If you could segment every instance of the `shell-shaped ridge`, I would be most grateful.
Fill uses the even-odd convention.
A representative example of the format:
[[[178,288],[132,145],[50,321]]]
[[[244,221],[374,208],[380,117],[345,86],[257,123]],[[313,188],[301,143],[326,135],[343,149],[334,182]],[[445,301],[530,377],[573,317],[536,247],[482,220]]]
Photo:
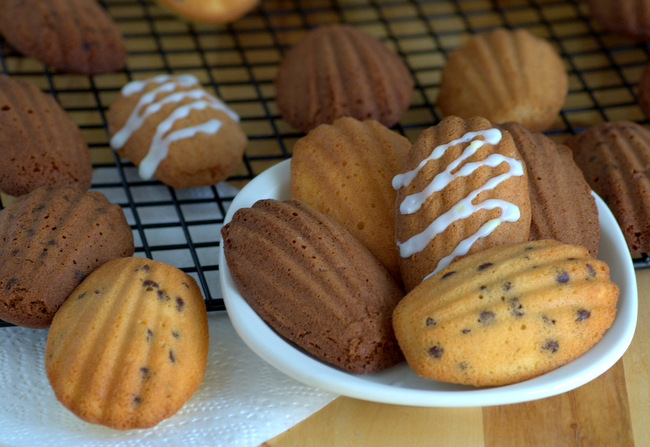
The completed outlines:
[[[472,36],[464,45],[451,52],[443,69],[440,90],[437,104],[445,116],[458,116],[464,118],[482,116],[495,123],[518,122],[535,131],[543,131],[550,127],[564,103],[568,88],[568,77],[560,57],[549,43],[523,30],[509,31],[500,28],[493,31]]]
[[[650,131],[633,122],[619,121],[620,122],[605,123],[594,126],[568,139],[565,144],[573,150],[574,160],[581,169],[589,185],[605,202],[612,211],[626,239],[629,249],[633,252],[646,252],[650,250],[650,181],[648,168],[650,164]]]
[[[374,372],[393,365],[402,358],[393,335],[391,320],[392,311],[403,294],[397,283],[388,272],[363,245],[333,219],[302,202],[295,200],[283,202],[262,199],[249,208],[238,210],[231,221],[222,230],[225,255],[232,277],[240,292],[255,312],[277,332],[306,351],[324,361],[356,373]]]
[[[343,116],[350,116],[360,120],[374,119],[389,127],[397,123],[410,104],[413,88],[413,81],[407,68],[399,56],[378,40],[348,25],[335,24],[321,26],[307,33],[283,58],[276,79],[276,98],[283,117],[290,124],[305,133],[321,124],[330,123]]]
[[[59,188],[39,188],[28,194],[15,199],[9,206],[0,212],[0,233],[2,237],[0,251],[7,260],[0,267],[0,318],[15,324],[30,327],[48,327],[57,310],[72,291],[90,272],[111,259],[133,255],[134,248],[132,232],[119,205],[109,203],[103,194],[93,191],[84,193],[72,187]]]

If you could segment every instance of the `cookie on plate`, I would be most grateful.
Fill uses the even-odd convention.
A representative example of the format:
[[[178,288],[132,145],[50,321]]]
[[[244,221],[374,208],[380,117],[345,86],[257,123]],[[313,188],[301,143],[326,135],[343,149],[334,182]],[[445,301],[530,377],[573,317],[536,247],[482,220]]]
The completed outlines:
[[[407,67],[398,55],[377,39],[349,25],[333,24],[321,26],[310,31],[286,53],[281,62],[276,79],[276,101],[283,118],[294,127],[305,133],[321,124],[331,123],[338,118],[348,116],[361,120],[374,119],[389,127],[397,123],[410,104],[413,92],[413,81]]]
[[[437,104],[445,116],[453,115],[465,118],[481,115],[496,124],[512,121],[521,123],[533,131],[544,131],[550,127],[563,106],[568,90],[568,77],[561,59],[553,47],[546,41],[522,29],[512,31],[497,29],[490,32],[472,36],[464,45],[450,53],[443,69]]]
[[[401,275],[407,291],[417,286],[424,278],[445,267],[457,258],[497,245],[522,241],[529,239],[531,215],[527,175],[520,155],[510,134],[495,127],[486,119],[478,117],[465,120],[457,117],[447,117],[438,124],[424,131],[412,147],[403,172],[394,178],[393,185],[397,191],[395,224]]]
[[[478,386],[497,386],[521,381],[541,375],[575,359],[592,347],[614,322],[619,289],[610,279],[608,265],[591,257],[585,248],[548,240],[498,246],[459,260],[428,279],[410,293],[398,304],[393,316],[395,333],[409,365],[420,376],[439,381]]]
[[[192,277],[173,266],[149,259],[128,257],[110,261],[93,272],[75,289],[57,313],[48,334],[45,352],[45,371],[56,397],[63,405],[83,420],[121,430],[151,427],[176,413],[197,389],[203,378],[206,366],[209,340],[206,309],[200,289]]]
[[[45,186],[73,186],[85,191],[91,186],[92,166],[88,147],[79,128],[55,100],[32,83],[0,74],[0,129],[0,190],[15,196],[25,194],[38,187]]]
[[[230,273],[242,296],[255,312],[280,335],[321,360],[357,374],[376,372],[394,365],[403,359],[393,333],[391,318],[393,310],[403,294],[397,282],[364,245],[330,217],[297,200],[280,201],[268,199],[256,202],[252,208],[239,209],[222,229],[224,251]]]
[[[636,123],[624,121],[603,123],[592,127],[568,139],[565,144],[572,149],[575,162],[579,166],[592,189],[599,195],[612,211],[623,233],[632,253],[650,252],[650,180],[647,175],[650,164],[650,131]]]
[[[140,176],[144,179],[155,178],[172,187],[179,188],[197,186],[213,185],[227,178],[242,160],[243,152],[248,140],[239,124],[239,116],[220,100],[205,90],[193,75],[161,75],[145,80],[132,81],[123,87],[120,95],[111,105],[108,112],[109,129],[111,134],[110,146],[138,166]]]
[[[405,138],[376,121],[370,120],[362,122],[350,117],[337,119],[331,126],[324,123],[296,142],[293,151],[290,182],[291,197],[305,202],[322,212],[332,217],[363,243],[391,273],[399,281],[398,253],[394,241],[394,206],[396,193],[391,184],[392,178],[400,172],[412,144]]]
[[[531,132],[519,123],[507,123],[500,126],[511,134],[526,166],[531,205],[531,221],[530,240],[552,239],[573,245],[580,245],[586,247],[592,256],[596,257],[598,251],[600,232],[597,207],[589,185],[585,179],[580,169],[573,160],[573,153],[568,147],[558,144],[543,134]]]
[[[34,328],[44,328],[49,326],[55,313],[73,290],[90,272],[111,259],[133,255],[134,249],[133,236],[120,205],[110,204],[102,193],[93,191],[83,192],[71,187],[57,188],[39,188],[16,199],[0,213],[0,257],[4,260],[0,265],[0,318],[13,324]]]
[[[122,68],[126,61],[126,47],[120,32],[110,16],[96,1],[80,0],[5,0],[0,11],[0,32],[9,44],[21,53],[34,58],[45,64],[64,72],[90,75],[116,71]]]

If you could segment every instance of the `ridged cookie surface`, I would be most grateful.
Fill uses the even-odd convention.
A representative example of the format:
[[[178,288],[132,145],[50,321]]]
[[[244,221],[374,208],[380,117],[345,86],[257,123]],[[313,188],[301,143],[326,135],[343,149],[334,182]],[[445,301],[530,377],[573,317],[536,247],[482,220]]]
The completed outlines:
[[[0,13],[0,32],[10,45],[20,52],[36,59],[47,65],[64,72],[86,74],[90,75],[115,71],[123,67],[126,60],[126,48],[120,32],[113,20],[97,1],[81,0],[4,0]]]
[[[397,189],[396,206],[396,237],[400,255],[400,271],[407,291],[413,289],[428,275],[443,268],[457,258],[500,244],[524,241],[529,237],[531,216],[527,177],[524,166],[510,134],[493,127],[490,122],[482,118],[461,119],[457,117],[447,117],[437,125],[424,131],[413,146],[407,159],[404,172],[395,177],[392,185]]]
[[[49,326],[55,313],[76,286],[91,272],[104,263],[115,258],[129,256],[134,252],[133,236],[120,205],[110,204],[102,193],[93,191],[83,192],[71,187],[59,188],[39,188],[16,199],[0,213],[0,257],[4,260],[0,265],[0,318],[11,323],[27,327],[42,328]]]
[[[588,183],[610,208],[622,230],[631,252],[637,253],[650,251],[650,180],[647,175],[650,164],[650,131],[634,122],[621,121],[604,123],[590,128],[570,138],[564,143],[573,150],[575,161],[582,171]]]
[[[608,266],[603,262],[592,258],[584,247],[566,245],[556,241],[535,241],[493,248],[460,260],[425,281],[402,300],[394,312],[395,332],[408,363],[418,375],[440,381],[479,386],[494,386],[522,381],[548,372],[580,356],[597,342],[614,320],[619,289],[610,279]]]
[[[225,256],[233,279],[243,297],[260,317],[281,335],[321,360],[358,374],[374,372],[394,365],[403,359],[394,337],[391,320],[392,311],[403,295],[397,283],[365,246],[330,217],[299,201],[260,200],[250,208],[240,209],[235,213],[231,222],[222,229]]]
[[[439,95],[437,103],[445,116],[453,115],[462,117],[483,116],[494,123],[519,122],[533,131],[543,131],[550,127],[564,103],[568,90],[568,77],[560,57],[549,43],[522,29],[512,31],[497,29],[490,32],[472,36],[464,45],[450,53],[443,69]]]
[[[337,119],[332,125],[321,125],[295,143],[291,165],[291,197],[305,202],[322,212],[332,217],[362,242],[395,277],[399,279],[398,253],[394,241],[394,206],[396,193],[391,184],[392,179],[402,168],[411,144],[406,138],[390,130],[378,122],[370,120],[362,122],[348,117]]]
[[[243,152],[248,140],[239,124],[239,116],[221,101],[203,88],[196,77],[189,75],[161,75],[141,81],[132,81],[123,87],[120,95],[111,105],[108,112],[109,129],[111,134],[110,146],[138,166],[140,176],[144,179],[155,178],[168,185],[177,188],[194,186],[213,185],[227,178],[242,160]]]
[[[589,10],[591,17],[602,26],[611,32],[623,35],[635,39],[643,41],[650,41],[650,6],[646,0],[588,0]]]
[[[44,93],[35,85],[23,80],[0,74],[0,129],[0,189],[12,195],[23,195],[40,186],[61,186],[74,185],[83,190],[87,190],[91,186],[92,166],[87,145],[80,130],[52,96]]]
[[[276,100],[283,118],[291,125],[305,133],[321,124],[330,123],[343,116],[350,116],[360,120],[374,119],[389,127],[397,123],[410,104],[413,91],[413,81],[406,66],[399,56],[378,40],[349,25],[333,24],[321,26],[307,33],[282,59],[276,80]]]
[[[73,292],[56,315],[49,332],[45,350],[45,367],[48,378],[58,400],[81,419],[121,430],[150,427],[175,414],[197,389],[203,378],[206,366],[209,340],[206,309],[200,290],[193,278],[173,266],[145,258],[124,258],[104,264],[84,280]]]
[[[559,145],[543,134],[531,132],[519,123],[507,123],[499,127],[508,131],[513,137],[515,144],[525,163],[527,172],[531,204],[531,223],[530,240],[552,239],[574,245],[581,245],[587,248],[592,256],[596,257],[598,250],[600,231],[597,207],[590,188],[580,169],[573,160],[572,150],[563,145]]]

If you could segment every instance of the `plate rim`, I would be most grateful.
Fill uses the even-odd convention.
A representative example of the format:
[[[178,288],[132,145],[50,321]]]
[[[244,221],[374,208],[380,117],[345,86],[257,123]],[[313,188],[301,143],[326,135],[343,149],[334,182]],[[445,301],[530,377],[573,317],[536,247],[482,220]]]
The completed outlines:
[[[614,250],[613,255],[623,267],[621,271],[611,272],[624,284],[618,284],[620,291],[615,320],[601,340],[580,357],[552,371],[525,381],[497,387],[476,388],[470,386],[450,385],[459,389],[441,390],[426,390],[410,388],[401,388],[382,382],[381,377],[386,371],[365,375],[356,375],[327,364],[296,348],[270,328],[250,307],[239,293],[232,279],[225,257],[223,243],[219,244],[220,284],[227,313],[238,335],[253,352],[275,368],[302,383],[334,393],[363,400],[390,404],[429,407],[464,407],[500,405],[525,402],[552,396],[569,391],[591,381],[609,369],[620,359],[631,343],[636,327],[638,312],[638,297],[635,270],[622,233],[612,213],[599,196],[592,191],[598,208],[601,239],[601,244],[617,246],[623,243],[626,251]],[[288,183],[291,159],[289,158],[269,168],[250,181],[233,199],[224,219],[224,226],[228,223],[237,209],[251,206],[255,201],[265,198],[274,198],[284,194],[288,199]],[[284,348],[281,356],[274,355],[265,347],[270,339]],[[598,348],[604,338],[612,345],[604,357]],[[254,321],[258,330],[262,329],[262,336],[253,336],[249,329],[250,321]],[[407,375],[410,368],[404,362],[391,368],[406,368]],[[311,371],[299,366],[305,363],[313,367]],[[569,374],[568,378],[560,380],[553,377]],[[608,231],[603,232],[603,222]],[[621,298],[625,293],[625,298],[621,304]],[[543,385],[550,378],[550,384]],[[379,378],[378,382],[369,378]],[[580,368],[581,364],[589,368]]]

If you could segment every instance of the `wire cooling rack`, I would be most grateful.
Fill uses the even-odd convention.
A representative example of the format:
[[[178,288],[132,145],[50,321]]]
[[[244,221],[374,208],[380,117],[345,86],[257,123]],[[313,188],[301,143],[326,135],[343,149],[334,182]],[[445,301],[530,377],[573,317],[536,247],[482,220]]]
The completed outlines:
[[[260,6],[246,17],[224,27],[185,22],[152,0],[100,0],[124,35],[128,51],[127,67],[120,72],[89,77],[56,72],[29,58],[22,56],[2,41],[0,47],[0,67],[4,73],[31,81],[54,96],[80,127],[90,147],[95,172],[91,189],[101,191],[113,202],[121,205],[133,230],[137,254],[170,263],[193,275],[200,285],[209,311],[224,310],[218,278],[219,233],[227,207],[240,187],[268,167],[290,156],[295,141],[302,136],[281,119],[275,101],[274,79],[283,53],[309,29],[324,23],[346,22],[383,41],[401,56],[410,70],[416,86],[412,104],[395,129],[412,140],[442,117],[435,107],[441,73],[447,54],[462,43],[467,36],[497,27],[524,28],[552,43],[562,57],[570,79],[566,104],[547,135],[558,141],[601,121],[631,120],[647,125],[646,117],[636,103],[635,89],[649,55],[648,46],[608,33],[590,19],[587,7],[580,1],[535,0],[438,0],[261,0]],[[109,148],[105,112],[123,85],[133,79],[142,79],[163,73],[191,73],[239,114],[249,140],[244,160],[227,182],[213,187],[172,189],[156,181],[142,181],[135,167],[127,160],[120,160]],[[650,267],[647,254],[634,259],[636,268]]]

